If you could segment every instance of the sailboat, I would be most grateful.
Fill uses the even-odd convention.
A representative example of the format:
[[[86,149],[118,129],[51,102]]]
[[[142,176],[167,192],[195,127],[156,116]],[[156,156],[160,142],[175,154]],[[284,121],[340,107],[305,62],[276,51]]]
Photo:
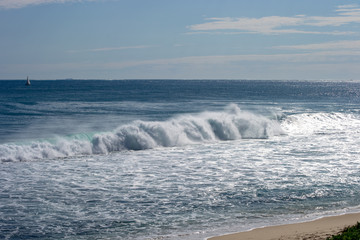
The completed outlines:
[[[29,78],[28,76],[27,79],[25,86],[26,85],[27,86],[31,85]]]

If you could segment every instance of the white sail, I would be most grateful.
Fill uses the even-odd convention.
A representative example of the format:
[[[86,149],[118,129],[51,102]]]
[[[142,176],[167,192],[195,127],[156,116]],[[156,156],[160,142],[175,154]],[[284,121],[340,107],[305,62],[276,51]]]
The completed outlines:
[[[25,85],[29,86],[30,85],[31,85],[29,78],[30,77],[27,77],[27,81]]]

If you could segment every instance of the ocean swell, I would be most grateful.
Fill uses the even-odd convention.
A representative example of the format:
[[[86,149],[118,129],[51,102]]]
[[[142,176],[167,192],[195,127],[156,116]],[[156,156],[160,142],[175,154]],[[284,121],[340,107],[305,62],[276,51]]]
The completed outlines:
[[[129,124],[120,126],[112,132],[108,132],[96,134],[88,140],[78,139],[60,138],[54,141],[38,141],[27,144],[18,145],[16,144],[6,144],[0,145],[0,158],[1,162],[28,161],[42,159],[51,159],[94,154],[106,154],[111,152],[129,150],[141,150],[162,147],[169,147],[180,146],[197,143],[243,139],[265,139],[272,136],[284,134],[278,122],[257,114],[241,110],[237,105],[232,104],[222,111],[216,112],[204,112],[197,114],[187,114],[178,116],[165,121],[135,121]]]

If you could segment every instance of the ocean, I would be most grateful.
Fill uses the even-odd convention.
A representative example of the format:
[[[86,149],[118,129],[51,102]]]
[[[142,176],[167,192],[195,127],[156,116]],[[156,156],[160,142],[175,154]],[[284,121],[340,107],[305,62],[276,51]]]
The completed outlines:
[[[25,86],[25,81],[2,80],[0,87],[0,239],[205,239],[212,236],[266,226],[306,221],[326,216],[360,211],[360,82],[298,81],[192,80],[77,80],[32,81],[30,86]]]

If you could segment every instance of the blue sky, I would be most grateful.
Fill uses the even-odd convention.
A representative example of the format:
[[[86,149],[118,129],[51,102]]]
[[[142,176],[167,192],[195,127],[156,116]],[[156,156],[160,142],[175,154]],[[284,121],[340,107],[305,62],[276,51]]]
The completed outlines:
[[[91,79],[251,79],[360,80],[360,1],[348,0],[215,0],[0,0],[0,79],[23,79],[28,75],[33,79],[57,79],[68,78]]]

